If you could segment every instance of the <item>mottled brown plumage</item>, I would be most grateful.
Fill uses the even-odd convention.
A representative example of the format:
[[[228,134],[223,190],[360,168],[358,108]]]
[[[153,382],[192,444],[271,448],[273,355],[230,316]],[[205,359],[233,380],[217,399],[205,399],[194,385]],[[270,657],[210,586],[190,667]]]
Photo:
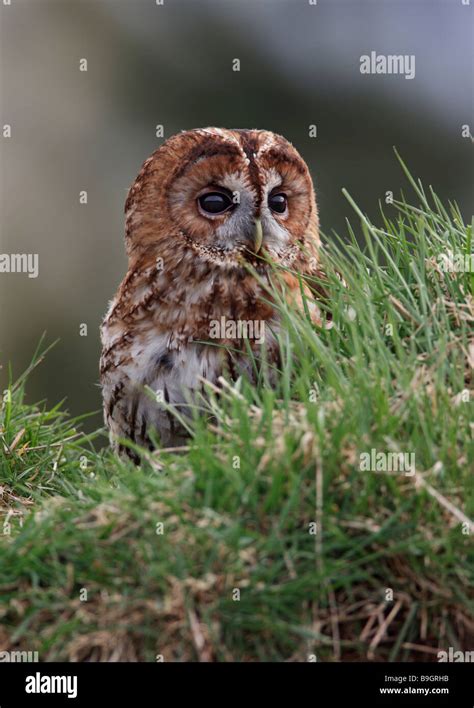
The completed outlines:
[[[271,262],[305,275],[316,269],[318,243],[318,218],[313,186],[307,167],[290,142],[268,131],[208,129],[184,132],[170,138],[146,160],[126,200],[126,248],[129,261],[128,270],[107,313],[101,329],[102,342],[101,373],[105,420],[116,448],[121,437],[141,445],[150,446],[149,430],[157,431],[162,445],[170,446],[182,441],[183,431],[163,401],[178,409],[202,387],[201,376],[215,383],[224,372],[234,379],[241,375],[253,377],[253,367],[245,352],[248,342],[258,360],[263,348],[270,363],[278,363],[279,317],[258,279],[248,271],[250,265],[266,283]],[[287,297],[301,301],[300,282],[295,275],[285,273]],[[251,327],[252,322],[262,336],[248,338]],[[157,393],[156,401],[143,391],[147,385]],[[225,206],[219,214],[207,210]]]

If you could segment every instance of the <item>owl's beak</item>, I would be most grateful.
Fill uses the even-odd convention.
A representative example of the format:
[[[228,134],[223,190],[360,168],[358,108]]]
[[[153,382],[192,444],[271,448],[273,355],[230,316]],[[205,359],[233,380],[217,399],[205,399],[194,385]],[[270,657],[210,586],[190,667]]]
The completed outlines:
[[[263,233],[261,221],[260,219],[256,219],[254,227],[253,238],[254,236],[254,251],[257,255],[261,249],[263,240]]]

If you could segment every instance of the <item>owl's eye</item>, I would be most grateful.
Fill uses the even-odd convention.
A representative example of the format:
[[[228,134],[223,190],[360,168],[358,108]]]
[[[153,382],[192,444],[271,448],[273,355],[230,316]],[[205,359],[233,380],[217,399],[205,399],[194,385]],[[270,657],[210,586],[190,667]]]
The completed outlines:
[[[283,193],[277,193],[275,194],[271,194],[268,199],[268,204],[271,210],[277,213],[282,214],[286,211],[287,207],[287,195]]]
[[[228,209],[233,206],[232,199],[227,194],[219,192],[210,192],[200,196],[198,199],[199,204],[203,212],[210,214],[219,214],[224,212]]]

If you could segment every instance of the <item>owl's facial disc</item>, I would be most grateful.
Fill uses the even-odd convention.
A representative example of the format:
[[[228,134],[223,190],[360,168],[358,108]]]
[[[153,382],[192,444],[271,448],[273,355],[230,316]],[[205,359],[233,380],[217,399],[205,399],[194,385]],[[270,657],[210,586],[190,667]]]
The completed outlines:
[[[186,241],[200,257],[225,265],[241,263],[243,257],[252,260],[263,252],[272,259],[281,259],[303,239],[311,212],[312,185],[305,165],[289,144],[253,136],[253,140],[237,131],[227,138],[222,131],[205,131],[204,143],[199,142],[189,156],[170,178],[167,199],[172,223],[176,225]]]
[[[230,258],[240,263],[242,258],[253,260],[265,251],[267,255],[276,257],[286,249],[291,241],[291,234],[284,224],[289,214],[290,197],[279,175],[276,180],[273,173],[266,175],[270,180],[256,189],[243,170],[221,175],[195,192],[195,205],[188,204],[191,213],[194,205],[196,220],[192,225],[192,232],[187,228],[188,241],[194,242],[204,256],[211,255],[214,261],[219,259],[219,253],[228,265]]]

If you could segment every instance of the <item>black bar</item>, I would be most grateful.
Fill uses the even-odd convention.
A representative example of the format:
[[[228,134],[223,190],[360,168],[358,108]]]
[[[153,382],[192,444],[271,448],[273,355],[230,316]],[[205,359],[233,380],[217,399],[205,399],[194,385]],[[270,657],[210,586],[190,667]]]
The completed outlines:
[[[161,705],[178,706],[185,700],[207,705],[226,705],[236,703],[245,708],[249,702],[270,706],[290,702],[292,707],[298,704],[333,708],[337,705],[356,706],[452,706],[456,708],[473,708],[472,667],[470,663],[271,663],[210,664],[188,663],[32,663],[0,663],[0,708],[16,708],[20,706],[78,706],[115,705],[120,706],[129,701],[132,708]],[[64,689],[64,693],[27,693],[26,686],[44,691],[53,688]]]

